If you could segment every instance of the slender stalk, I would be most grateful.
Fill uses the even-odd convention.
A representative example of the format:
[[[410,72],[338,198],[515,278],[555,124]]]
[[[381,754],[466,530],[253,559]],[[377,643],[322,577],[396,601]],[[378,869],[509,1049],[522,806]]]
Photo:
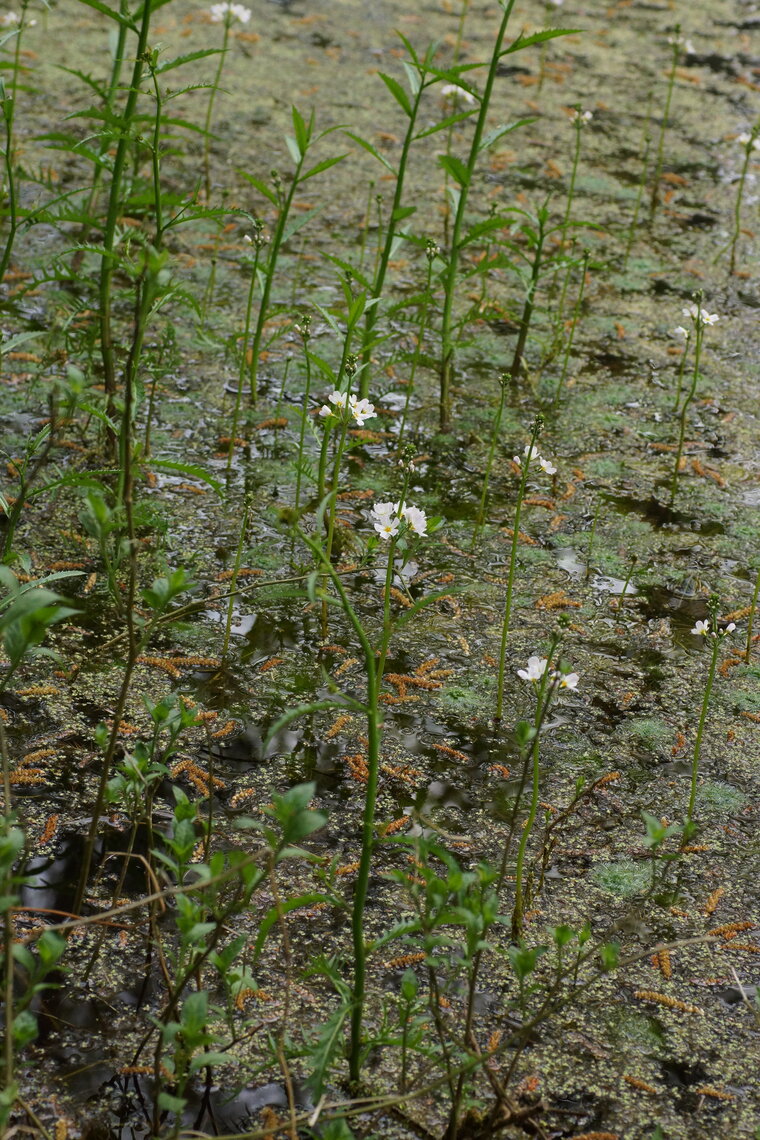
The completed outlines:
[[[466,167],[468,176],[466,184],[460,187],[449,252],[447,268],[444,281],[444,302],[441,333],[442,341],[439,411],[440,428],[447,431],[451,412],[451,387],[455,363],[455,344],[453,332],[453,305],[460,252],[460,246],[468,198],[469,188],[479,152],[499,62],[501,47],[516,0],[505,0],[502,18],[496,38],[478,115]]]
[[[162,117],[163,100],[156,70],[158,59],[158,51],[152,51],[150,55],[148,62],[156,103],[154,118],[153,140],[151,150],[154,197],[155,225],[154,245],[157,250],[161,250],[164,229],[160,177],[160,133]]]
[[[22,34],[25,25],[27,2],[24,0],[21,7],[22,11],[21,20],[15,37],[10,95],[6,95],[4,83],[0,77],[0,107],[5,127],[4,163],[7,183],[8,203],[9,231],[0,264],[0,284],[3,280],[9,264],[18,228],[16,173],[14,167],[14,124],[19,75]]]
[[[739,238],[741,234],[741,214],[746,181],[751,159],[757,152],[757,141],[760,136],[760,122],[753,127],[744,144],[744,158],[740,172],[734,208],[734,227],[730,243],[730,258],[729,271],[732,276],[735,272],[736,264],[736,251]]]
[[[302,480],[302,470],[304,459],[304,448],[306,425],[308,420],[311,379],[311,363],[308,348],[308,342],[310,335],[311,316],[307,312],[301,316],[301,323],[297,328],[302,337],[306,375],[299,435],[298,457],[296,467],[295,512],[299,512]]]
[[[617,609],[618,613],[621,613],[623,609],[628,588],[630,582],[637,562],[637,555],[632,555],[631,564],[627,575],[624,581],[620,596],[618,600]]]
[[[680,402],[686,361],[691,340],[691,334],[687,329],[686,332],[684,346],[679,363],[677,378],[675,401],[674,400],[673,412],[677,413]]]
[[[590,576],[591,570],[591,562],[598,519],[600,512],[602,499],[597,500],[588,543],[587,554],[587,563],[585,576],[587,581]]]
[[[153,6],[149,3],[143,3],[142,12],[131,82],[122,118],[125,125],[118,138],[112,171],[107,212],[103,235],[103,253],[101,258],[99,288],[99,313],[101,354],[107,403],[106,412],[111,419],[115,418],[116,376],[115,349],[113,335],[111,298],[113,278],[116,266],[115,246],[117,224],[122,205],[121,187],[130,143],[130,127],[133,121],[140,92],[140,85],[146,60],[146,49]],[[115,438],[109,428],[107,435],[109,453],[115,451]]]
[[[748,665],[751,661],[753,637],[753,625],[758,599],[760,592],[760,569],[759,567],[756,579],[748,618],[747,639],[745,653],[745,661]]]
[[[647,113],[638,151],[642,156],[641,174],[639,180],[633,214],[629,227],[623,261],[623,271],[627,268],[630,253],[637,230],[639,216],[649,170],[649,160],[652,140],[650,127],[651,121],[652,91],[650,91],[647,104]]]
[[[474,546],[484,523],[490,477],[499,437],[506,397],[508,377],[506,373],[502,373],[499,378],[500,390],[499,402],[493,425],[490,444],[483,481],[478,513],[474,530],[472,544]]]
[[[680,25],[676,25],[675,32],[670,41],[672,52],[672,59],[669,73],[665,105],[659,133],[654,174],[653,178],[650,205],[650,216],[653,216],[659,202],[659,189],[663,166],[665,137],[668,123],[678,64],[681,52],[681,46]]]
[[[703,734],[718,658],[721,639],[718,634],[716,621],[713,613],[713,641],[711,657],[702,703],[692,759],[691,783],[684,837],[688,836],[692,829],[692,822],[696,800],[700,757]]]
[[[512,938],[516,941],[522,933],[524,910],[523,874],[525,853],[530,835],[536,818],[540,789],[540,729],[558,683],[556,679],[550,680],[549,664],[547,664],[539,686],[534,723],[534,735],[531,749],[532,783],[531,799],[528,817],[522,829],[518,850],[515,874],[515,893],[512,920]],[[548,662],[551,663],[556,647],[556,638],[549,652]]]
[[[670,500],[672,504],[677,492],[677,485],[686,432],[686,421],[688,410],[695,396],[700,375],[699,370],[703,337],[704,337],[704,325],[700,315],[701,295],[697,302],[698,314],[695,320],[695,353],[691,384],[682,406],[679,419],[679,435],[672,476]]]
[[[415,349],[407,382],[405,399],[396,446],[396,450],[400,452],[402,446],[407,423],[411,398],[414,390],[414,383],[421,352],[424,345],[424,340],[429,308],[432,297],[432,274],[434,261],[440,252],[436,244],[432,240],[428,239],[426,246],[427,275],[424,295],[420,310]]]
[[[507,586],[506,590],[500,649],[495,718],[499,722],[502,717],[505,678],[506,650],[510,623],[513,589],[517,557],[517,548],[519,540],[519,530],[521,513],[530,465],[529,458],[531,457],[543,423],[542,417],[537,416],[534,422],[531,434],[528,453],[521,465],[521,477],[515,509]]]
[[[258,397],[257,381],[259,357],[264,328],[269,308],[270,297],[280,250],[284,237],[286,225],[296,190],[299,184],[301,173],[306,156],[306,148],[299,158],[287,194],[283,196],[280,177],[273,170],[272,174],[279,202],[279,207],[276,224],[271,241],[269,255],[263,277],[262,292],[255,330],[251,350],[251,358],[249,368],[249,403],[252,408],[256,405]],[[310,133],[312,123],[308,128]]]
[[[509,373],[512,385],[516,385],[520,374],[526,344],[534,308],[536,292],[542,266],[542,256],[546,235],[546,224],[548,217],[548,211],[545,205],[538,212],[536,216],[537,228],[537,237],[533,257],[530,279],[524,302],[516,345]]]
[[[565,383],[575,334],[579,319],[584,294],[589,256],[588,250],[583,255],[581,267],[581,279],[573,315],[570,332],[567,342],[564,356],[562,372],[558,382],[553,401],[554,406],[558,404],[561,393]]]
[[[359,394],[362,399],[368,397],[371,377],[371,353],[375,327],[378,317],[379,301],[382,295],[388,266],[394,248],[399,222],[397,215],[401,207],[406,170],[411,146],[415,135],[417,115],[424,87],[423,79],[426,68],[424,63],[422,73],[418,75],[417,87],[412,103],[395,179],[395,187],[382,247],[378,246],[370,298],[376,302],[366,307],[361,353],[364,367],[360,376]],[[378,195],[379,226],[382,226],[381,208],[382,196]]]
[[[223,25],[223,40],[216,72],[211,86],[204,124],[204,150],[203,154],[204,168],[204,185],[206,206],[210,201],[210,156],[211,122],[215,99],[220,82],[228,48],[228,42],[231,24],[235,17],[228,11],[224,14]]]
[[[251,278],[248,291],[243,336],[236,394],[232,420],[230,440],[226,468],[227,479],[229,478],[236,441],[241,409],[243,384],[247,365],[247,354],[254,294],[257,280],[260,251],[264,243],[262,224],[259,219],[255,219],[253,224],[254,228],[254,235],[250,240],[254,248],[254,254],[251,263]]]
[[[223,665],[226,661],[230,639],[234,604],[236,599],[236,589],[248,527],[251,505],[251,497],[246,495],[242,519],[235,558],[228,602],[225,630],[221,657]],[[212,791],[210,787],[209,795],[212,799]]]

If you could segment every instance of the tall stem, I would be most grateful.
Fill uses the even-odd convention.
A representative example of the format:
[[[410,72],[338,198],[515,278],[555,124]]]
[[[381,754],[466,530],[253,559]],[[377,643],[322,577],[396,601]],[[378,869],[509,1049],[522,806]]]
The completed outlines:
[[[115,269],[115,238],[118,218],[122,207],[121,187],[130,141],[129,128],[134,118],[146,56],[146,50],[153,5],[147,2],[143,4],[135,59],[130,87],[122,118],[125,125],[118,139],[112,170],[107,213],[103,236],[103,254],[101,258],[99,292],[101,354],[107,403],[106,413],[111,419],[115,418],[116,375],[111,306],[111,296],[113,277]],[[115,451],[115,439],[110,429],[107,436],[109,452]]]
[[[231,22],[233,18],[229,12],[224,15],[223,41],[217,68],[211,88],[204,123],[204,183],[206,206],[210,201],[210,136],[211,122],[214,104],[222,73],[226,55]]]
[[[720,638],[713,622],[713,642],[711,658],[703,699],[695,743],[692,762],[691,785],[686,824],[685,835],[690,832],[696,800],[700,756],[702,740],[717,663],[720,643]]]
[[[460,187],[449,252],[448,263],[444,284],[444,305],[442,317],[442,346],[439,411],[440,427],[445,431],[448,427],[451,410],[451,386],[454,370],[453,304],[459,260],[461,235],[467,206],[469,187],[479,151],[499,62],[501,46],[514,5],[515,0],[505,0],[503,16],[498,31],[474,132],[466,168],[468,173],[467,184]]]
[[[530,461],[542,424],[541,418],[536,417],[531,434],[528,454],[524,457],[521,467],[521,477],[515,509],[507,586],[506,590],[500,649],[495,718],[499,722],[502,717],[505,676],[506,650],[510,621],[514,579],[516,566],[521,512],[530,465]]]

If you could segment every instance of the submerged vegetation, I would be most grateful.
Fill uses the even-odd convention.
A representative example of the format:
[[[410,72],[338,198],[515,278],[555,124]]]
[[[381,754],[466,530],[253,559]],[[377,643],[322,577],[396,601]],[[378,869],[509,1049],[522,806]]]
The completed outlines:
[[[238,3],[201,8],[184,0],[79,0],[64,7],[28,0],[0,15],[0,281],[3,443],[0,702],[3,1045],[0,1132],[66,1140],[82,1137],[560,1138],[622,1140],[760,1139],[756,1100],[758,1005],[758,547],[756,251],[758,132],[749,9],[731,2],[648,5],[619,0],[604,11],[561,0],[442,0],[419,13],[397,4],[269,5],[265,20]]]

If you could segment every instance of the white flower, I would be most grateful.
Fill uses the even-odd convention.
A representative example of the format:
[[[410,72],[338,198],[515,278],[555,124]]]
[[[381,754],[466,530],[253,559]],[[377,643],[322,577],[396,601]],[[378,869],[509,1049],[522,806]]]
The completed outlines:
[[[540,456],[538,461],[541,468],[547,475],[555,475],[558,469],[548,460]]]
[[[590,122],[593,118],[593,114],[590,110],[581,111],[577,109],[573,111],[571,118],[571,122],[576,123],[580,123],[580,125],[584,125]]]
[[[723,631],[724,634],[729,634],[733,632],[736,628],[735,622],[729,622]]]
[[[243,235],[242,239],[245,244],[252,244],[253,240],[249,233],[247,233]]]
[[[524,448],[523,457],[529,464],[540,459],[537,447],[526,444]],[[522,468],[522,459],[516,455],[513,458],[515,463]]]
[[[676,34],[678,35],[669,36],[667,42],[672,46],[679,46],[683,44],[685,38],[680,34]]]
[[[347,398],[346,394],[336,390],[327,398],[334,407],[332,408],[324,404],[320,410],[319,415],[325,417],[336,414],[337,410],[341,412],[345,410]]]
[[[230,2],[224,2],[213,4],[210,9],[210,17],[212,22],[216,23],[237,20],[245,25],[249,22],[251,14],[251,10],[240,4]]]
[[[358,400],[356,396],[351,395],[348,402],[351,414],[359,427],[363,426],[366,419],[372,418],[376,415],[374,405],[365,398]]]
[[[0,26],[9,27],[20,23],[21,17],[15,11],[8,11],[10,12],[0,14]]]
[[[741,146],[746,147],[751,143],[752,149],[756,150],[760,150],[760,135],[753,138],[751,134],[747,132],[744,132],[738,135],[736,140]]]
[[[445,100],[458,101],[466,105],[471,106],[475,104],[476,100],[472,93],[461,87],[455,84],[445,84],[441,90],[441,94]]]
[[[556,675],[559,679],[559,688],[574,690],[576,689],[580,678],[578,673],[571,672],[569,673],[560,673]]]
[[[705,620],[697,620],[695,625],[690,632],[695,635],[699,635],[706,636],[710,631],[710,622]]]
[[[408,507],[404,506],[402,509],[403,516],[411,529],[418,535],[424,535],[427,530],[427,521],[425,512],[418,508],[412,506]]]
[[[533,682],[537,681],[543,676],[548,664],[548,659],[534,655],[528,658],[528,666],[527,670],[518,669],[517,673],[520,678],[524,680]]]
[[[714,325],[720,318],[718,314],[711,314],[694,303],[691,303],[682,310],[683,315],[688,316],[696,323],[704,325]]]
[[[563,6],[564,0],[546,0],[548,6],[559,7]]]
[[[684,341],[688,339],[690,334],[688,330],[682,326],[676,326],[673,331],[674,335],[678,338],[684,340]]]
[[[695,56],[696,52],[695,48],[691,40],[687,39],[684,44],[684,50],[686,55],[691,56]]]
[[[384,539],[388,540],[398,533],[400,522],[396,509],[396,505],[390,502],[375,503],[371,511],[375,531]]]

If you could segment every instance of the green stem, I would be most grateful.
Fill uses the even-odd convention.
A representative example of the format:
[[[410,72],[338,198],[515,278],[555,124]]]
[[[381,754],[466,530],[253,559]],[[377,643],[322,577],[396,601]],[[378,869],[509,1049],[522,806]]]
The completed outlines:
[[[236,597],[236,590],[242,558],[242,554],[247,533],[250,510],[250,499],[246,496],[241,526],[237,546],[229,596],[222,652],[222,666],[225,663],[229,647],[234,604]],[[211,788],[208,797],[213,798]]]
[[[568,338],[565,351],[562,372],[555,393],[553,403],[556,407],[559,401],[560,395],[565,384],[574,338],[579,319],[581,307],[584,295],[586,276],[589,258],[589,254],[586,250],[583,256],[580,285],[573,316],[570,334]]]
[[[717,633],[713,621],[713,644],[710,665],[704,693],[692,760],[691,785],[685,832],[687,835],[691,829],[696,799],[700,756],[703,733],[716,669],[721,638]]]
[[[506,399],[507,375],[503,374],[499,377],[500,389],[500,396],[496,414],[493,425],[491,439],[484,476],[477,518],[474,530],[472,544],[474,546],[484,523],[490,477],[500,432],[501,423]]]
[[[204,123],[204,184],[206,205],[210,204],[210,154],[211,122],[214,104],[222,73],[226,56],[230,27],[233,18],[228,12],[224,18],[223,41],[216,73],[211,88]]]
[[[665,135],[667,129],[680,51],[679,34],[681,28],[677,25],[675,30],[674,41],[672,45],[672,61],[669,76],[665,106],[658,139],[657,153],[652,187],[650,207],[650,214],[654,215],[659,199],[659,186],[663,168]]]
[[[491,59],[489,70],[481,100],[480,111],[475,123],[475,127],[467,164],[467,183],[461,186],[456,211],[450,246],[447,270],[444,283],[444,305],[442,317],[442,345],[439,412],[441,430],[446,430],[449,424],[451,409],[451,383],[453,378],[455,348],[453,332],[453,304],[460,251],[461,236],[467,205],[469,188],[477,160],[499,62],[502,42],[516,0],[506,0]]]
[[[510,370],[510,379],[513,386],[517,383],[519,376],[535,303],[535,296],[542,266],[542,254],[546,236],[545,224],[548,218],[548,211],[545,205],[537,212],[536,219],[538,230],[538,235],[534,253],[530,279],[524,303],[517,341]]]
[[[557,681],[552,681],[547,692],[547,684],[550,674],[550,667],[556,647],[556,639],[550,650],[546,669],[541,679],[534,721],[534,735],[531,754],[532,770],[532,783],[531,800],[528,817],[522,829],[518,850],[515,874],[515,900],[512,919],[512,937],[515,942],[521,935],[524,915],[523,871],[526,848],[536,818],[540,789],[540,730],[557,685]]]
[[[521,458],[521,477],[515,509],[507,586],[500,648],[495,719],[499,722],[502,717],[505,677],[506,651],[509,630],[519,534],[519,529],[522,505],[530,466],[530,459],[541,429],[541,421],[538,417],[534,423],[531,434],[528,455]]]
[[[365,313],[365,322],[362,343],[361,355],[364,367],[360,376],[359,389],[359,398],[368,398],[371,375],[371,354],[375,325],[378,318],[379,300],[382,294],[389,261],[393,250],[398,224],[396,216],[401,206],[407,162],[414,135],[418,110],[424,88],[423,77],[418,75],[419,86],[415,93],[395,180],[395,189],[385,234],[385,239],[376,264],[370,298],[376,302],[367,306]]]
[[[99,287],[100,333],[101,350],[107,406],[106,413],[111,419],[115,419],[116,375],[111,304],[112,283],[115,270],[115,240],[118,218],[122,206],[121,187],[130,141],[130,129],[134,119],[145,60],[146,49],[153,6],[146,2],[143,6],[137,46],[130,87],[122,118],[124,126],[119,136],[112,171],[107,213],[103,236],[103,254],[101,258]],[[109,451],[115,451],[115,440],[110,430],[107,436]]]
[[[690,333],[687,331],[686,337],[682,354],[679,363],[679,367],[677,377],[676,393],[673,410],[675,414],[678,412],[678,407],[680,403],[682,388],[683,378],[688,351],[691,338]]]
[[[748,665],[751,661],[752,649],[752,642],[753,638],[752,634],[754,618],[757,606],[758,596],[760,593],[760,569],[759,567],[756,579],[748,619],[747,637],[745,655],[745,661]]]
[[[237,387],[231,429],[231,434],[227,458],[226,471],[227,479],[230,475],[232,462],[239,423],[242,398],[243,383],[247,362],[248,340],[249,336],[254,293],[256,284],[260,247],[260,235],[258,230],[254,239],[255,250],[251,270],[251,279],[248,291],[245,320]]]
[[[701,299],[697,304],[698,311],[695,323],[695,357],[691,384],[680,413],[679,436],[674,465],[671,486],[671,503],[675,500],[679,472],[685,438],[687,412],[695,395],[699,378],[699,368],[704,330],[704,326],[701,317]]]

